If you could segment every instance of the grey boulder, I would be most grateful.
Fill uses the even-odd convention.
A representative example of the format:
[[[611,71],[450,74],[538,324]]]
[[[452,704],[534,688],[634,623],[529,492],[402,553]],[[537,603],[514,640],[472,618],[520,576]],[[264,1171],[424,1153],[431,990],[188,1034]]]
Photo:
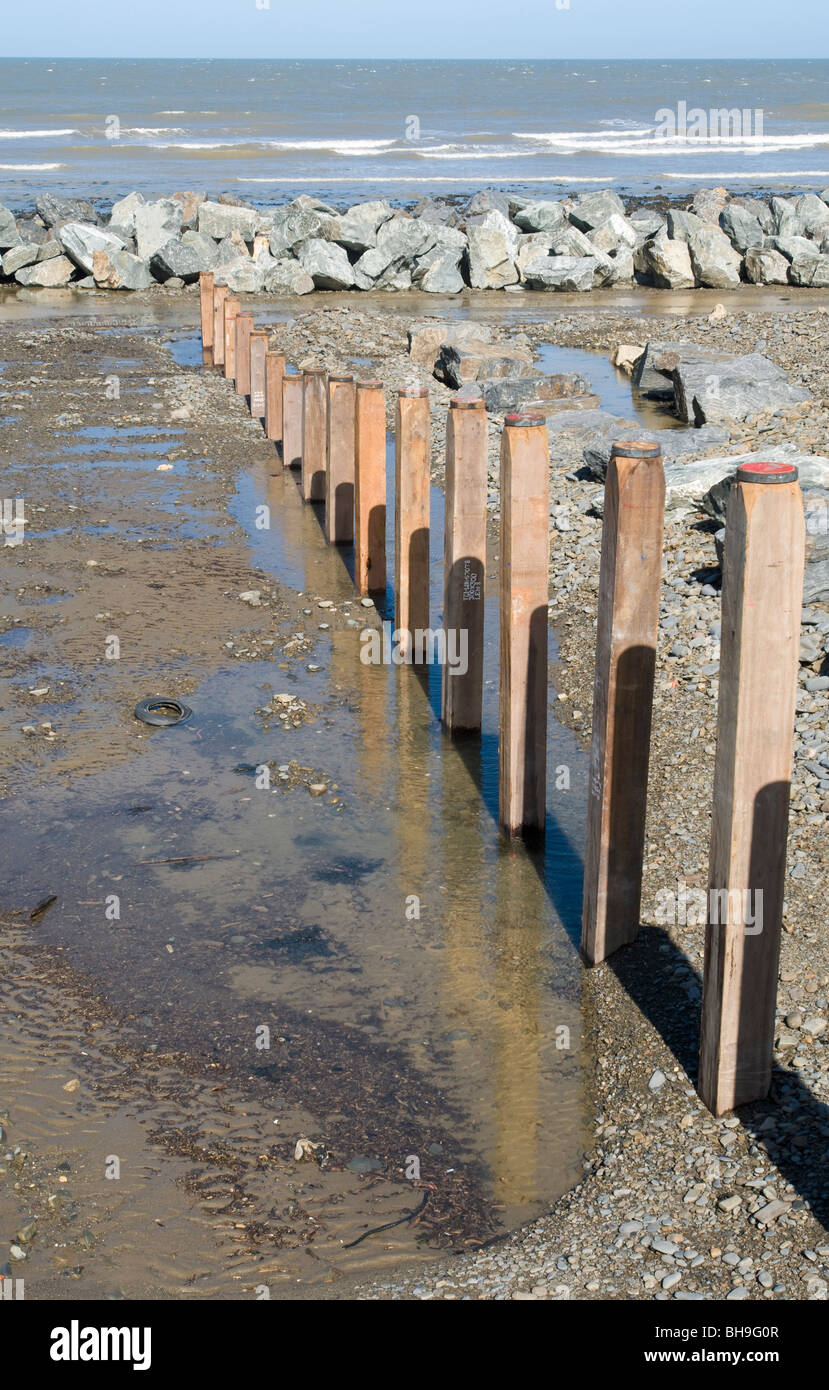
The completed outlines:
[[[742,260],[739,252],[735,251],[726,235],[719,227],[706,223],[689,231],[687,239],[693,271],[696,279],[701,285],[712,288],[727,288],[739,285]]]
[[[145,290],[152,284],[152,277],[144,260],[125,250],[112,252],[98,249],[93,255],[93,276],[99,287],[115,290]]]
[[[52,287],[61,287],[69,283],[75,268],[73,263],[65,254],[48,260],[24,267],[17,272],[15,278],[18,283],[25,286]]]
[[[47,227],[55,227],[67,221],[80,222],[101,225],[103,220],[90,202],[84,200],[61,198],[51,194],[45,194],[38,198],[35,204],[37,212]]]
[[[213,270],[218,261],[217,247],[213,239],[189,229],[179,238],[173,237],[150,257],[150,269],[156,278],[163,281],[173,277],[179,278],[185,283],[190,283],[198,279],[200,273]]]
[[[207,200],[198,209],[198,230],[218,241],[237,230],[246,242],[252,242],[258,228],[259,215],[256,209],[242,206],[226,204]]]
[[[271,263],[266,275],[263,288],[270,293],[303,295],[314,290],[314,281],[305,269],[295,259],[281,258]]]
[[[585,194],[578,198],[569,213],[569,219],[579,229],[586,232],[606,221],[614,214],[626,215],[624,205],[620,197],[612,190],[606,189]]]
[[[316,288],[338,290],[352,288],[355,283],[355,275],[345,250],[339,245],[321,238],[314,238],[303,243],[298,250],[297,256],[302,266],[311,278]]]
[[[98,226],[81,222],[69,221],[58,226],[57,236],[63,249],[72,261],[87,274],[92,274],[94,252],[100,250],[112,253],[126,249],[124,239]]]

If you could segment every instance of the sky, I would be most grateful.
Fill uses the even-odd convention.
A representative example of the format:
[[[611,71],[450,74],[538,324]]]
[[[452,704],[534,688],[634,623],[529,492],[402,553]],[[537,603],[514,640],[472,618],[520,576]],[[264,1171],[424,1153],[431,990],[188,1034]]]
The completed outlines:
[[[498,0],[128,0],[37,0],[34,6],[15,4],[6,8],[0,28],[0,57],[299,58],[625,58],[743,58],[826,58],[829,54],[829,0],[709,0]]]

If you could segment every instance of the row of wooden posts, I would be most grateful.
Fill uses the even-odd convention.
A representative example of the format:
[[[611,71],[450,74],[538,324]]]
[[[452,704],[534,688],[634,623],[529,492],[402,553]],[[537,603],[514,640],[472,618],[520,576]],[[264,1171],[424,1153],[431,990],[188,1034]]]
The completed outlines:
[[[768,1094],[771,1078],[799,645],[805,532],[797,469],[791,464],[759,463],[738,468],[728,503],[722,608],[719,708],[709,869],[710,910],[705,942],[699,1089],[703,1100],[716,1115]],[[614,445],[607,474],[601,558],[581,949],[587,964],[597,964],[637,938],[640,922],[650,741],[662,572],[665,484],[661,449],[654,443],[624,442]],[[281,449],[283,466],[300,466],[302,498],[325,503],[325,535],[331,544],[354,544],[356,587],[365,595],[386,589],[386,426],[383,382],[328,375],[321,369],[292,372],[232,296],[207,273],[201,277],[201,322],[204,359],[223,370]],[[506,416],[501,442],[499,818],[509,836],[541,834],[546,813],[549,454],[544,418],[530,413]],[[451,400],[446,435],[443,629],[468,636],[467,673],[442,672],[442,720],[452,735],[481,731],[488,429],[482,398]],[[402,651],[415,632],[429,630],[429,505],[431,434],[428,392],[415,386],[398,392],[395,437],[395,624]]]

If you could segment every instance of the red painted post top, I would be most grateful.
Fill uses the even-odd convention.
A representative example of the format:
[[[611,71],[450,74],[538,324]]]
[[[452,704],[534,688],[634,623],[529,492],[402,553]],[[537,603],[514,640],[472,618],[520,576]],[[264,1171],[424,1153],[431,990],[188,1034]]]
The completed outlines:
[[[785,462],[759,461],[741,465],[737,470],[736,481],[743,482],[768,484],[793,482],[798,479],[798,470],[796,465]]]

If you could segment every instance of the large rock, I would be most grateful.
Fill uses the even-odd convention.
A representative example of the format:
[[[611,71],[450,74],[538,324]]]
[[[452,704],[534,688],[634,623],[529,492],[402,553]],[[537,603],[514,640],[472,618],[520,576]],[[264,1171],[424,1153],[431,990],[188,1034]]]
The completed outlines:
[[[264,288],[268,293],[302,295],[314,290],[314,281],[305,269],[295,259],[281,258],[271,265],[265,277]]]
[[[435,247],[416,261],[412,276],[413,283],[426,293],[453,294],[463,290],[466,286],[459,268],[463,251],[459,248],[449,248]]]
[[[216,244],[213,239],[193,230],[188,230],[179,238],[173,237],[150,258],[150,269],[156,278],[163,281],[176,276],[188,284],[197,280],[200,273],[213,270],[219,261]]]
[[[101,225],[102,219],[90,202],[78,199],[63,198],[50,194],[44,194],[35,201],[36,211],[47,227],[55,227],[67,221],[80,222],[95,225]]]
[[[708,425],[698,429],[666,429],[655,431],[636,425],[635,439],[659,443],[667,467],[672,460],[728,443],[729,435],[727,430],[718,426]],[[613,424],[604,424],[584,447],[583,454],[584,463],[592,476],[602,482],[605,478],[613,444],[624,436],[621,428],[630,429],[630,423],[614,417],[607,417]]]
[[[645,242],[636,256],[635,261],[636,266],[652,279],[653,283],[659,288],[678,289],[693,288],[695,283],[689,249],[684,241],[669,239],[666,230],[661,230],[650,240]]]
[[[790,385],[781,369],[761,354],[754,353],[724,361],[718,360],[679,363],[672,373],[678,418],[697,425],[742,421],[758,413],[771,412],[808,400],[808,392],[802,387]]]
[[[673,397],[673,371],[682,361],[708,361],[718,356],[721,361],[730,361],[731,354],[717,354],[697,344],[683,340],[649,340],[635,364],[633,372],[633,384],[641,391],[669,397]]]
[[[198,211],[198,230],[218,241],[236,231],[248,242],[252,242],[258,228],[259,215],[256,209],[234,205],[229,205],[208,200],[201,204]]]
[[[4,205],[0,203],[0,251],[19,245],[21,241],[21,237],[13,213]]]
[[[499,289],[518,282],[519,274],[514,258],[518,248],[517,234],[513,242],[499,226],[467,226],[468,248],[467,258],[469,284],[476,289]],[[492,213],[487,217],[500,216]]]
[[[275,258],[283,258],[292,253],[296,253],[301,245],[309,240],[319,238],[323,235],[323,225],[334,220],[330,215],[321,213],[312,208],[297,205],[295,201],[273,214],[272,225],[269,235],[270,251]]]
[[[625,215],[625,207],[620,197],[612,190],[607,189],[588,193],[578,198],[569,213],[569,219],[576,227],[585,232],[597,227],[615,214]]]
[[[135,208],[135,235],[137,254],[147,262],[169,242],[171,238],[178,236],[181,228],[182,206],[172,199],[161,199]]]
[[[504,217],[509,218],[511,205],[510,195],[499,190],[487,189],[478,192],[471,198],[465,209],[465,216],[468,218],[494,211],[500,212]]]
[[[477,324],[467,321],[461,320],[454,323],[429,322],[416,324],[408,329],[408,350],[413,362],[433,369],[443,344],[449,344],[462,346],[471,341],[489,344],[491,339],[491,328],[485,324]]]
[[[59,225],[57,235],[61,245],[71,260],[88,275],[93,272],[93,260],[95,251],[117,252],[125,249],[125,243],[122,238],[98,226],[86,223],[71,221]]]
[[[704,221],[715,226],[719,226],[720,216],[725,206],[728,196],[727,190],[721,187],[716,188],[704,188],[697,191],[692,199],[691,207],[694,214]]]
[[[437,225],[402,216],[396,216],[380,225],[375,246],[364,253],[354,265],[355,282],[360,289],[381,288],[401,288],[406,277],[411,284],[411,267],[418,258],[428,252],[437,243],[438,231]]]
[[[135,236],[135,217],[137,209],[145,205],[145,198],[138,192],[132,192],[114,203],[110,211],[109,224],[110,228],[118,233],[131,236]]]
[[[25,286],[54,287],[60,287],[69,283],[75,268],[73,262],[66,256],[62,255],[48,260],[24,267],[16,273],[15,278],[18,283]]]
[[[800,254],[793,259],[788,269],[789,281],[795,285],[805,287],[825,288],[829,286],[829,254],[807,255]]]
[[[217,264],[214,270],[214,283],[218,285],[226,285],[229,290],[235,293],[258,293],[264,289],[268,274],[274,267],[274,261],[263,258],[255,259],[249,257],[239,257],[229,262]]]
[[[819,248],[809,239],[803,236],[795,235],[778,235],[765,239],[764,248],[777,250],[781,254],[790,262],[803,257],[807,258],[819,254]]]
[[[744,262],[747,279],[751,283],[763,285],[788,283],[789,262],[779,251],[752,247],[746,251]]]
[[[799,213],[796,200],[773,196],[771,200],[771,209],[774,220],[777,236],[802,236],[805,231],[805,225]]]
[[[720,212],[719,225],[737,250],[744,252],[751,248],[762,248],[765,234],[758,218],[741,205],[729,204]]]
[[[144,260],[126,251],[110,252],[103,250],[95,250],[93,258],[93,277],[100,287],[115,290],[145,290],[152,284],[152,277]]]
[[[530,376],[533,372],[533,361],[531,349],[517,345],[491,344],[486,342],[469,339],[462,345],[445,343],[441,345],[433,373],[436,379],[455,390],[470,382],[486,379],[495,379],[513,376]]]
[[[530,260],[524,269],[525,281],[533,288],[550,289],[575,292],[585,292],[592,289],[599,262],[596,257],[578,257],[562,255],[540,256]]]
[[[641,246],[648,238],[663,230],[667,231],[667,225],[665,217],[658,213],[649,211],[645,209],[640,209],[633,212],[628,220],[636,233],[637,241],[637,246]]]
[[[696,214],[683,210],[671,208],[666,213],[668,233],[671,239],[687,242],[691,233],[701,230],[706,224]]]
[[[206,194],[190,190],[176,192],[171,195],[173,201],[179,204],[181,208],[181,230],[192,230],[197,229],[199,211],[202,205],[207,201]]]
[[[821,197],[813,193],[808,193],[798,199],[796,205],[798,217],[807,235],[817,240],[822,240],[829,232],[829,209]]]
[[[321,238],[316,238],[307,241],[301,245],[297,253],[300,263],[312,279],[316,288],[338,290],[351,288],[355,283],[355,275],[345,250],[339,245]]]
[[[385,200],[377,200],[356,205],[341,216],[330,217],[323,220],[321,228],[321,235],[349,251],[362,253],[376,245],[378,228],[393,216],[393,210]]]
[[[623,214],[614,213],[605,221],[601,223],[590,231],[589,238],[592,246],[605,253],[614,253],[623,248],[632,249],[637,245],[637,233],[631,222]]]
[[[498,415],[526,407],[531,403],[537,403],[542,406],[547,403],[564,401],[576,397],[590,397],[590,385],[579,373],[569,373],[550,375],[538,373],[527,375],[515,375],[490,379],[480,378],[478,384],[488,412]]]
[[[21,243],[7,249],[2,256],[2,274],[8,278],[12,278],[18,270],[37,261],[40,249],[37,243]]]
[[[693,271],[696,279],[701,285],[711,288],[728,288],[740,285],[741,256],[732,246],[727,236],[719,227],[706,223],[689,231],[687,239]]]
[[[565,203],[550,201],[529,202],[514,213],[513,220],[516,226],[526,233],[549,232],[560,228],[566,223],[567,217]]]
[[[239,259],[249,259],[251,253],[243,237],[237,232],[233,232],[216,245],[216,265],[230,264]],[[212,241],[212,237],[207,239]]]

